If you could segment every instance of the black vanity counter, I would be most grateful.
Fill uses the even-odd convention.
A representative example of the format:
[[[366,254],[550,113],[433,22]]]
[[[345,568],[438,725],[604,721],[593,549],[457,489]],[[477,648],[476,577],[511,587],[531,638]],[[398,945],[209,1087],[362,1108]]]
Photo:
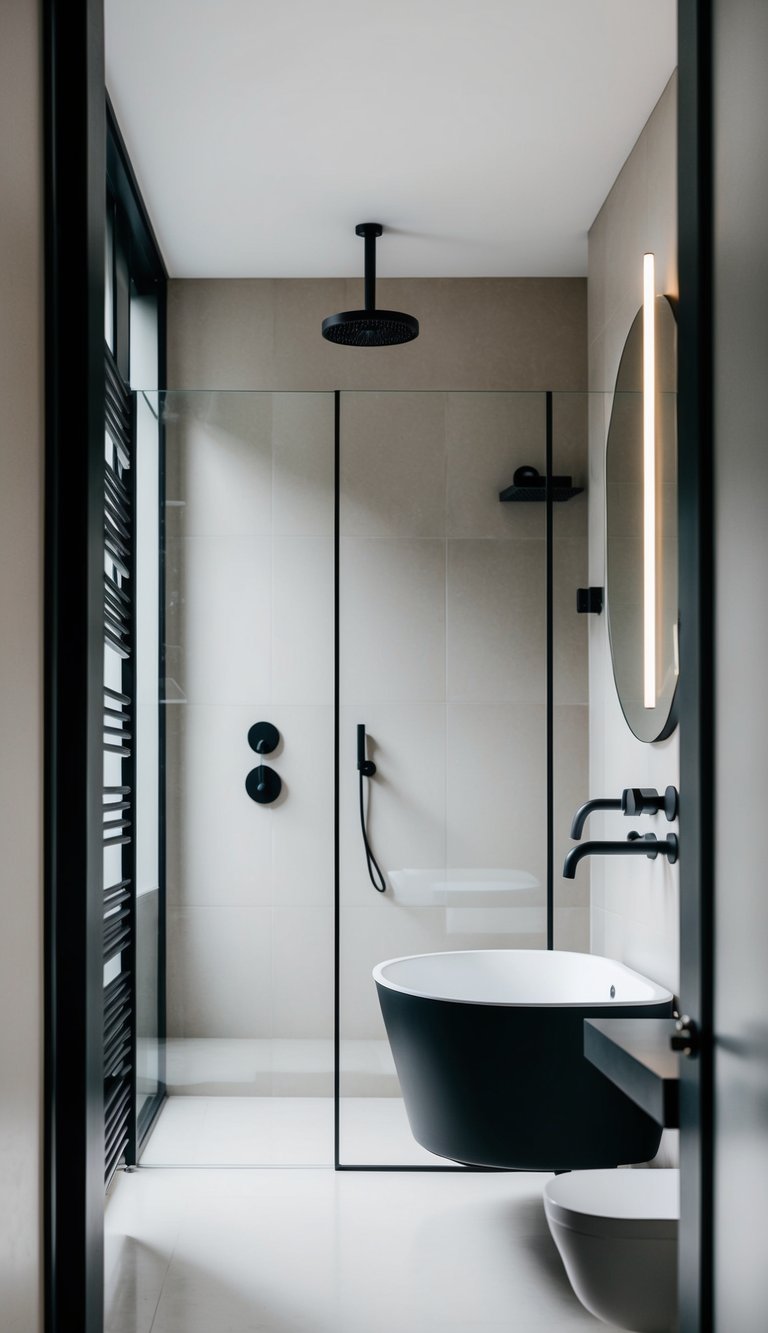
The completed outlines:
[[[677,1128],[679,1124],[679,1055],[670,1048],[670,1039],[676,1030],[675,1019],[587,1019],[584,1023],[584,1056],[659,1124],[667,1128]]]

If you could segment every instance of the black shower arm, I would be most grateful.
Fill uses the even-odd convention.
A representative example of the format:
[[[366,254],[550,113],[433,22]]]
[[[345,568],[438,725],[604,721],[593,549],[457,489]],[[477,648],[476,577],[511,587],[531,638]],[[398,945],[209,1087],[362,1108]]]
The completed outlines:
[[[367,222],[358,224],[355,229],[357,235],[364,238],[364,297],[366,310],[375,310],[376,256],[376,239],[382,235],[383,227],[380,223]]]
[[[375,310],[376,259],[376,236],[382,232],[380,228],[374,229],[376,224],[363,224],[366,226],[364,246],[364,259],[365,269],[364,290],[365,310]]]

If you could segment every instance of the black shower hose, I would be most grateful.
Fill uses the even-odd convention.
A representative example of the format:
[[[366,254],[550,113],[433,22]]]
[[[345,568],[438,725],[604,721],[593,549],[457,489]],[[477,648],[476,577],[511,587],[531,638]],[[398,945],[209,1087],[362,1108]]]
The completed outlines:
[[[364,774],[360,768],[359,773],[359,795],[361,830],[366,856],[369,878],[376,891],[382,893],[386,891],[386,881],[375,857],[369,842],[366,827],[364,791]]]

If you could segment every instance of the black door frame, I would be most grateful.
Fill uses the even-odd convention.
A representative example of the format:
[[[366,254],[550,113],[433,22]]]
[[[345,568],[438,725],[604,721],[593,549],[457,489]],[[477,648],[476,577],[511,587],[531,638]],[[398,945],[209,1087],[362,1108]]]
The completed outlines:
[[[103,1208],[104,1204],[102,787],[104,346],[104,273],[106,134],[104,83],[103,0],[44,0],[46,513],[45,520],[45,1156],[44,1173],[45,1333],[101,1333],[103,1322]]]
[[[713,1133],[714,729],[714,578],[712,397],[712,81],[710,0],[678,0],[678,97],[679,399],[680,690],[680,818],[685,840],[680,862],[681,1007],[696,1024],[698,1055],[681,1061],[680,1122],[682,1192],[679,1255],[680,1333],[710,1333],[712,1326]]]

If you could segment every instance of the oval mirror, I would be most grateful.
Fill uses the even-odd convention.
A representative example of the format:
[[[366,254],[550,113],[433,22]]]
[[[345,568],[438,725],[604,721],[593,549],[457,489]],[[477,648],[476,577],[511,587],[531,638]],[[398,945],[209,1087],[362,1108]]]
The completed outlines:
[[[677,331],[674,310],[668,297],[655,297],[655,447],[646,487],[644,438],[643,355],[643,310],[638,311],[627,337],[617,376],[606,450],[606,601],[614,678],[623,713],[632,732],[643,742],[661,741],[675,729],[678,662],[677,419]]]

